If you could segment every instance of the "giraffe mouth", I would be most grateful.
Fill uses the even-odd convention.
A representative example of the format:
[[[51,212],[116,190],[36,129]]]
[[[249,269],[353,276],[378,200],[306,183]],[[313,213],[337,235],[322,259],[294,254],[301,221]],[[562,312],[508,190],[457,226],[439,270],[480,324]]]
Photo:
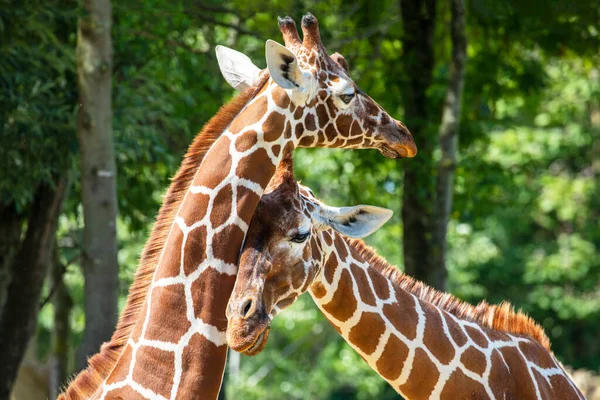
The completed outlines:
[[[382,144],[378,149],[382,155],[386,157],[391,159],[404,158],[408,155],[408,151],[405,148],[401,147],[397,150],[393,149],[387,145],[386,144]]]
[[[246,349],[242,351],[242,353],[249,356],[253,356],[259,354],[263,350],[266,345],[270,330],[268,325],[258,336],[252,345]]]

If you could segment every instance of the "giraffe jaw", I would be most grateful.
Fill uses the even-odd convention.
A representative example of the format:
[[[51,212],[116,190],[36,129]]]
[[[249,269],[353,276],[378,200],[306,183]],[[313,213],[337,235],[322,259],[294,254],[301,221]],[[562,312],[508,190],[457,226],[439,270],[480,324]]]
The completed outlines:
[[[388,158],[392,159],[401,158],[405,158],[408,154],[407,150],[403,148],[399,148],[398,150],[393,149],[387,145],[386,144],[382,144],[378,149],[382,155]]]
[[[270,330],[270,326],[267,326],[264,331],[260,333],[255,342],[248,348],[242,351],[242,353],[248,356],[253,356],[259,354],[263,350],[266,345]]]

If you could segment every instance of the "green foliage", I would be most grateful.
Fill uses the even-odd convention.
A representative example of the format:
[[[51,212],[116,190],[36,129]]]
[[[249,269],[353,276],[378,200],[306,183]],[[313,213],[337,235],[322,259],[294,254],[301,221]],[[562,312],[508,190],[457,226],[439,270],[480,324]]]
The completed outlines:
[[[26,209],[40,181],[52,184],[54,175],[72,168],[77,147],[75,136],[74,112],[77,102],[74,71],[74,36],[75,10],[73,3],[54,1],[41,3],[34,1],[7,2],[0,6],[0,90],[0,141],[0,204],[15,204],[18,210]]]

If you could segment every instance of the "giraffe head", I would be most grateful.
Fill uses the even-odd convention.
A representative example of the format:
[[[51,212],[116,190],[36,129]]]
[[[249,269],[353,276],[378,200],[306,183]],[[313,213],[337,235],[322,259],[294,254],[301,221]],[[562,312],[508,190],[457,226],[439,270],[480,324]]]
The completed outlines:
[[[310,189],[294,180],[291,155],[286,155],[278,167],[252,218],[241,255],[236,283],[227,308],[227,342],[231,348],[249,355],[258,354],[264,347],[268,337],[270,322],[277,313],[290,305],[303,293],[308,290],[311,284],[322,269],[324,247],[331,247],[333,238],[332,230],[352,238],[362,238],[374,232],[391,217],[393,211],[373,206],[335,207],[327,206],[315,198]]]
[[[271,90],[273,102],[269,102],[269,106],[273,107],[289,121],[289,136],[293,135],[297,145],[302,147],[376,148],[388,158],[412,157],[418,152],[412,135],[403,123],[394,119],[380,106],[357,86],[350,77],[347,63],[339,53],[329,56],[321,41],[317,19],[310,13],[302,18],[303,41],[299,37],[295,22],[289,17],[278,19],[285,46],[271,40],[266,41],[266,70],[258,69],[246,55],[222,46],[217,46],[216,51],[221,71],[228,83],[238,90],[244,90],[257,84],[264,73],[271,75],[267,87]]]

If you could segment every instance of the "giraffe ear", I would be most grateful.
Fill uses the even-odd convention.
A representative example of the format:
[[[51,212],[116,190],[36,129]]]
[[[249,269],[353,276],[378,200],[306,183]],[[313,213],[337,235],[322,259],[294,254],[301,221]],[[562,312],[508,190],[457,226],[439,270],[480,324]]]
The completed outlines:
[[[294,54],[288,49],[282,45],[272,40],[267,40],[266,45],[266,57],[267,67],[273,80],[281,87],[285,89],[299,89],[302,85],[302,73],[298,65],[298,62]]]
[[[218,63],[222,74],[227,82],[235,89],[239,91],[244,91],[250,87],[255,86],[259,80],[261,71],[245,54],[219,44],[215,49]]]
[[[341,207],[341,208],[326,206],[321,206],[320,212],[321,221],[326,225],[346,236],[353,238],[363,238],[373,233],[392,217],[393,211],[388,209],[374,206],[364,205],[359,205],[352,207]]]

